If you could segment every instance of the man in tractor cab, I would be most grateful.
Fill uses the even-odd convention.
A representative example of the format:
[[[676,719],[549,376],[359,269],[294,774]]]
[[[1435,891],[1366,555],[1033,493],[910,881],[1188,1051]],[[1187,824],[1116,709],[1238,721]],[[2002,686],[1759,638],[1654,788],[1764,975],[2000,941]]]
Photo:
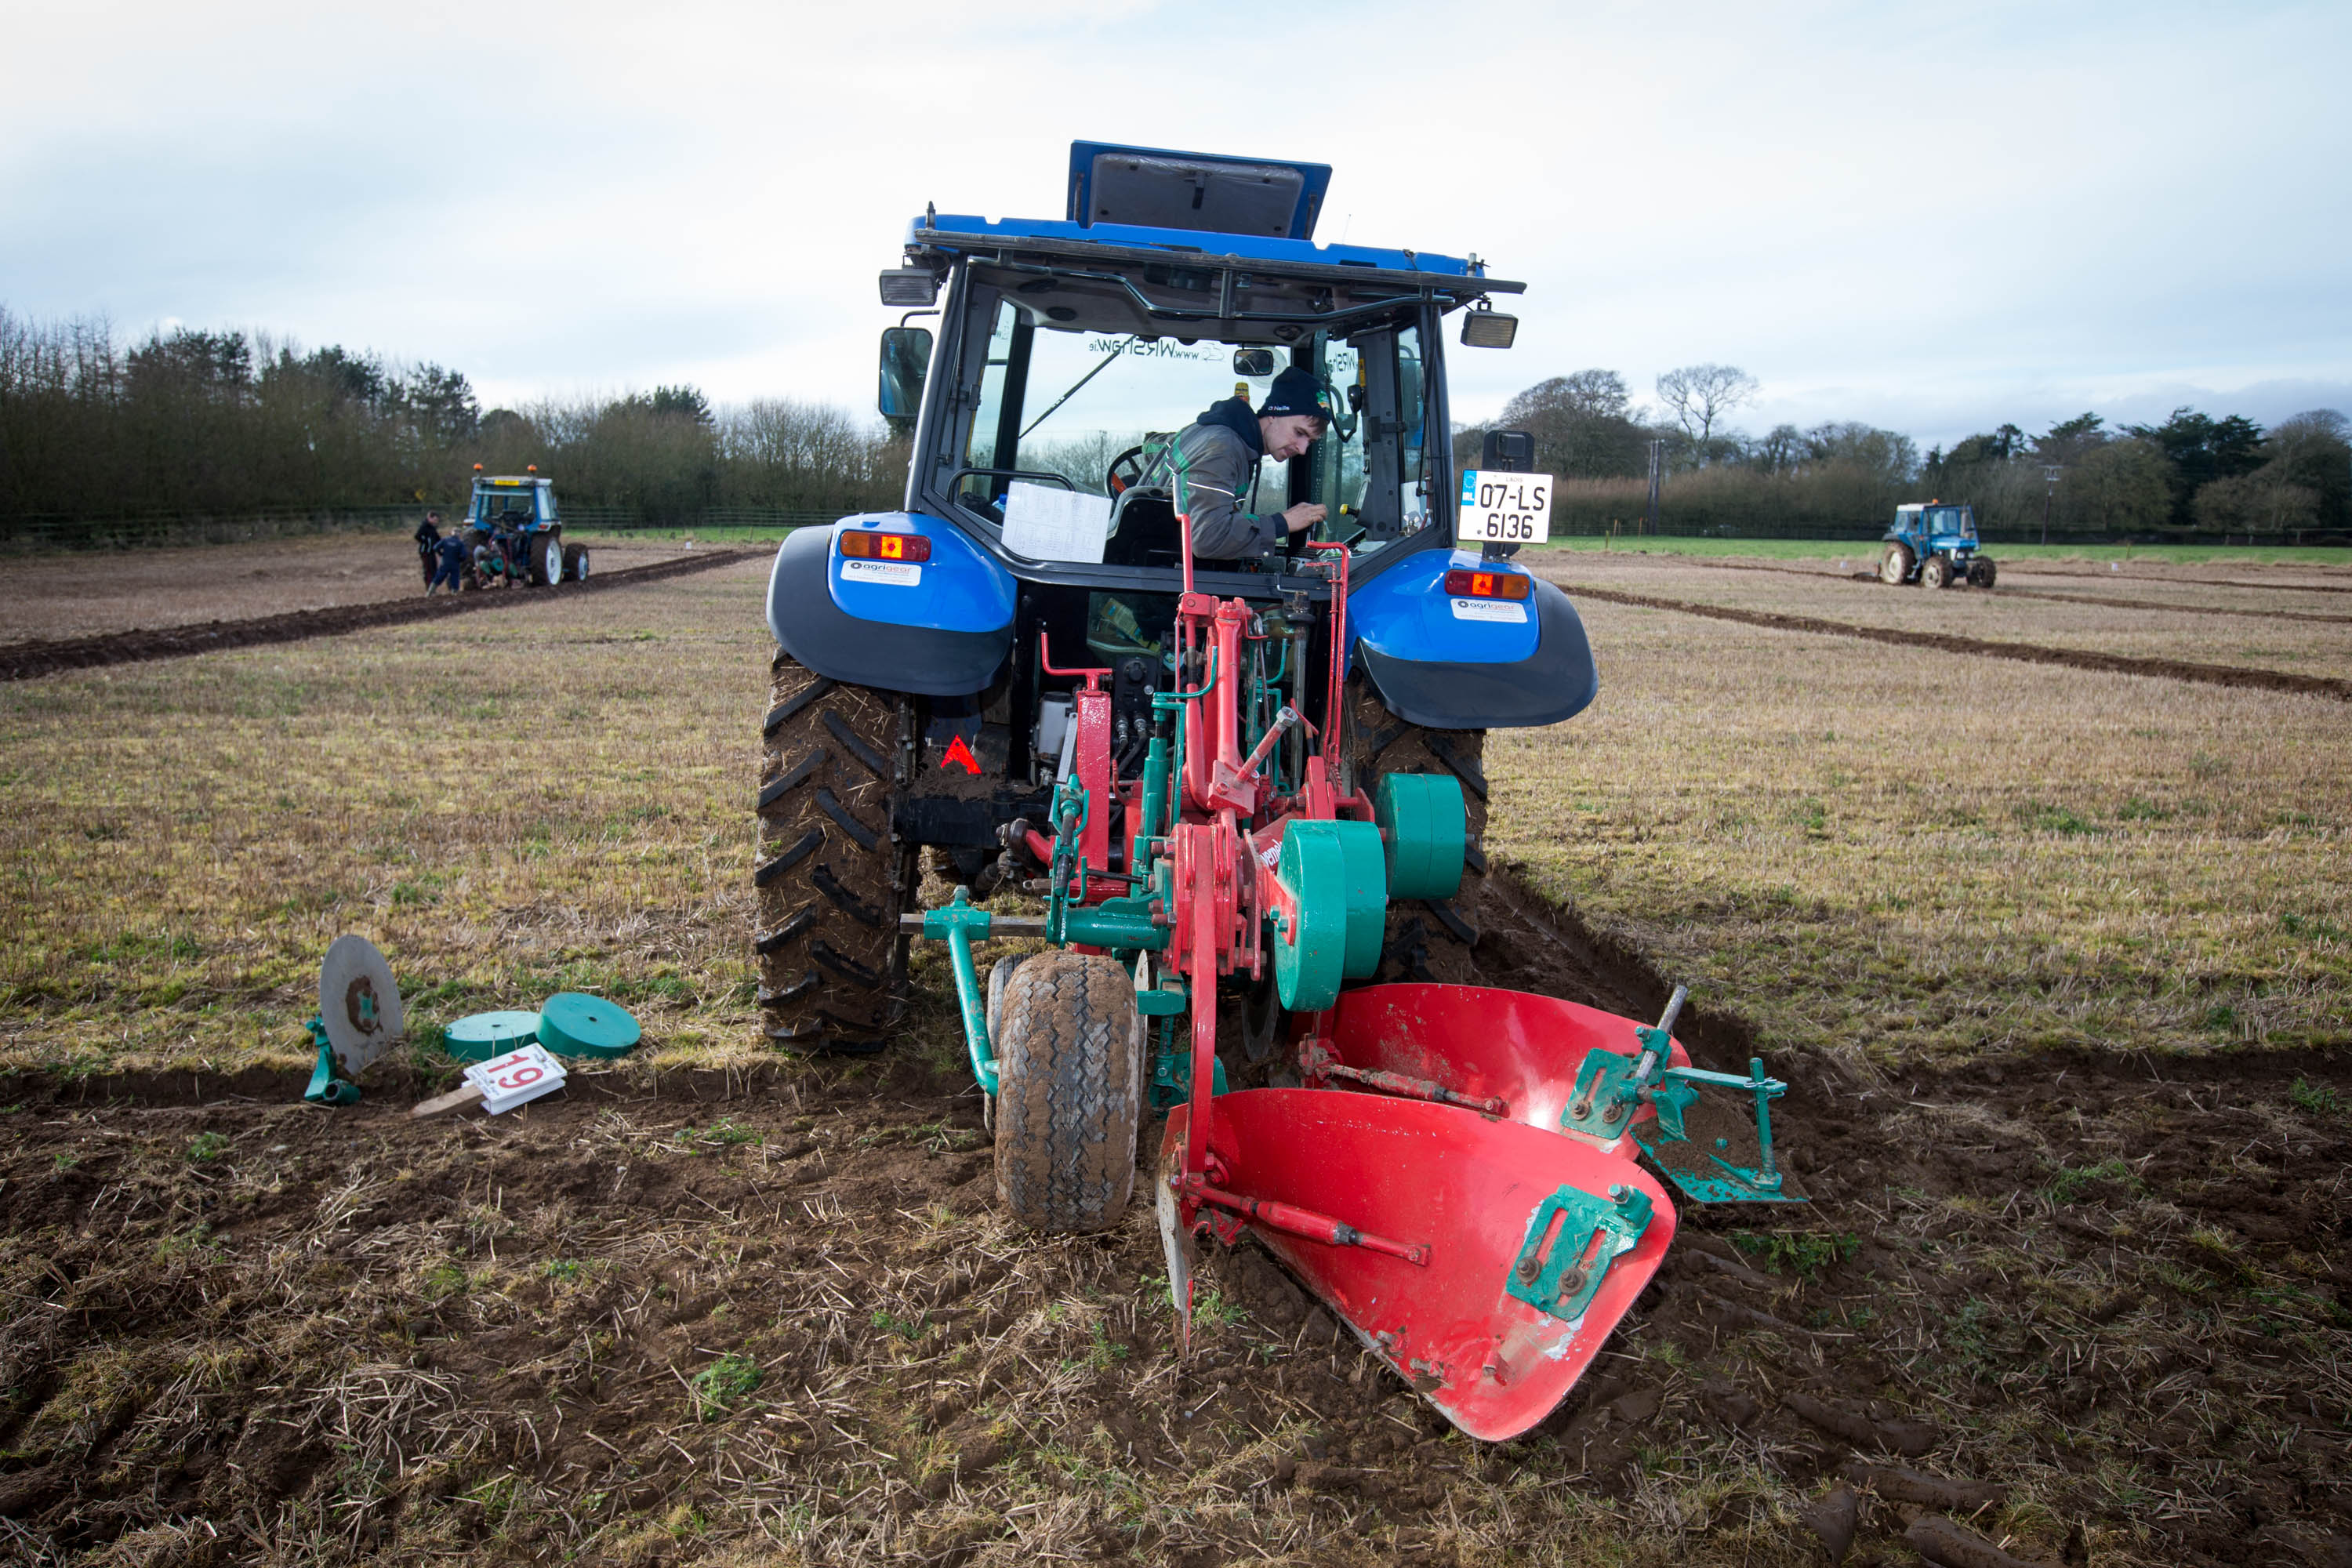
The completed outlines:
[[[1182,459],[1193,556],[1210,560],[1255,560],[1277,548],[1287,535],[1299,533],[1325,519],[1325,506],[1305,501],[1275,513],[1255,514],[1241,510],[1264,459],[1286,462],[1305,454],[1329,424],[1329,398],[1311,371],[1293,365],[1276,375],[1262,405],[1254,413],[1239,395],[1210,406],[1179,434],[1175,446]],[[1162,473],[1150,477],[1172,483],[1172,461],[1162,461]]]

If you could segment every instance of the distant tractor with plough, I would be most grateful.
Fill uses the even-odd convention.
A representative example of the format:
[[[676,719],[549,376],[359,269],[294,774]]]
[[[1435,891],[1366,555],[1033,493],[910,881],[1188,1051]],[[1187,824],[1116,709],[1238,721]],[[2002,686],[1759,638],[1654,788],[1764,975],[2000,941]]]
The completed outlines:
[[[461,526],[470,544],[469,561],[460,584],[474,591],[495,586],[551,586],[565,581],[585,581],[591,566],[587,546],[565,543],[551,480],[539,476],[535,464],[522,476],[485,476],[477,463],[467,517]]]
[[[1168,1110],[1151,1180],[1175,1304],[1189,1343],[1196,1241],[1256,1239],[1413,1388],[1473,1436],[1524,1433],[1559,1404],[1659,1267],[1685,1200],[1802,1201],[1773,1152],[1769,1103],[1785,1089],[1752,1059],[1744,1073],[1700,1070],[1673,1035],[1682,991],[1653,1025],[1558,999],[1467,984],[1484,871],[1485,731],[1562,721],[1591,703],[1598,681],[1581,620],[1562,592],[1511,558],[1547,535],[1551,485],[1505,432],[1475,470],[1454,468],[1442,331],[1452,314],[1468,348],[1508,347],[1517,323],[1493,300],[1522,291],[1471,258],[1311,242],[1328,166],[1077,143],[1060,221],[923,215],[881,288],[885,305],[940,314],[938,337],[904,321],[885,334],[881,408],[913,437],[905,507],[791,534],[774,559],[766,613],[778,645],[763,738],[756,945],[769,1037],[801,1050],[879,1050],[898,1024],[909,936],[945,943],[1006,1209],[1033,1228],[1077,1234],[1118,1225],[1129,1204],[1146,1110]],[[1255,419],[1275,471],[1229,483],[1213,424],[1249,447]],[[929,846],[961,883],[949,903],[916,910],[918,854]],[[973,944],[1010,935],[1045,948],[979,972]],[[973,898],[993,887],[1040,895],[1042,913],[998,913]],[[1242,516],[1259,548],[1197,547]],[[1239,379],[1243,397],[1192,412]]]
[[[1973,507],[1932,501],[1897,506],[1895,519],[1883,537],[1884,547],[1879,575],[1889,585],[1910,584],[1941,589],[1960,582],[1987,590],[1995,585],[1996,563],[1980,553]]]

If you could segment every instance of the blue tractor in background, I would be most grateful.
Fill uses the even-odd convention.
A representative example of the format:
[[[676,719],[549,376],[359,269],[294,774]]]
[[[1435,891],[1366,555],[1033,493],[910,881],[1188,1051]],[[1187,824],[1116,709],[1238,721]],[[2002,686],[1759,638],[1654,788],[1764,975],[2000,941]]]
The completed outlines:
[[[775,555],[765,612],[777,646],[762,736],[755,939],[766,1037],[793,1049],[858,1053],[882,1049],[902,1013],[908,930],[922,865],[984,897],[999,886],[1044,893],[1086,847],[1087,907],[1127,904],[1148,925],[1153,843],[1134,784],[1161,747],[1184,748],[1180,699],[1237,681],[1250,769],[1286,791],[1313,773],[1345,815],[1412,794],[1389,774],[1459,781],[1465,877],[1450,895],[1391,899],[1363,964],[1391,979],[1467,981],[1484,879],[1485,731],[1567,720],[1593,700],[1597,676],[1581,620],[1559,589],[1508,559],[1518,543],[1546,538],[1549,479],[1523,472],[1531,443],[1497,432],[1479,469],[1456,469],[1442,342],[1451,315],[1470,348],[1508,348],[1517,322],[1493,299],[1523,291],[1471,258],[1312,241],[1328,166],[1082,143],[1073,146],[1062,218],[1000,220],[926,211],[910,224],[900,266],[881,274],[881,303],[905,313],[882,333],[879,409],[912,448],[902,508],[793,531]],[[1297,366],[1318,378],[1335,416],[1304,456],[1262,466],[1246,510],[1321,502],[1328,520],[1260,561],[1184,560],[1181,481],[1167,482],[1172,440],[1205,406],[1241,394],[1255,407],[1276,374]],[[1243,604],[1239,668],[1214,668],[1172,628],[1211,602]],[[1273,1025],[1268,977],[1232,976],[1251,1022],[1253,1060]],[[1107,775],[1080,799],[1073,760],[1108,746]]]
[[[1885,546],[1879,576],[1891,586],[1911,583],[1941,589],[1961,581],[1986,590],[1995,586],[1996,563],[1980,553],[1972,506],[1931,501],[1897,506],[1895,520],[1883,537]]]
[[[539,476],[535,464],[522,476],[486,476],[477,463],[464,526],[475,542],[475,565],[464,581],[467,587],[484,587],[494,582],[508,585],[551,586],[566,581],[585,581],[591,569],[588,547],[565,542],[551,479]]]

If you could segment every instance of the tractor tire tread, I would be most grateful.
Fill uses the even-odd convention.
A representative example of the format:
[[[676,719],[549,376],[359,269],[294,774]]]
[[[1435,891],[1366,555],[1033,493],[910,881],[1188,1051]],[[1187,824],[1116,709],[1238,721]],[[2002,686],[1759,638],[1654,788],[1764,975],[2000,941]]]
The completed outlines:
[[[1014,1218],[1036,1230],[1071,1234],[1101,1231],[1118,1223],[1134,1190],[1136,1141],[1142,1098],[1142,1043],[1131,978],[1116,960],[1062,950],[1028,958],[1005,977],[1001,996],[1001,1038],[996,1041],[999,1081],[994,1164],[999,1195]]]
[[[837,689],[838,683],[826,677],[818,679],[787,700],[773,706],[767,714],[762,726],[763,736],[772,736],[779,728],[799,714],[810,704],[821,700]]]
[[[821,678],[779,652],[762,731],[762,766],[757,809],[764,858],[757,863],[754,950],[760,971],[763,1038],[797,1050],[861,1055],[883,1048],[903,1012],[907,945],[898,922],[916,887],[914,854],[893,837],[892,826],[905,781],[892,773],[888,759],[902,755],[912,704],[902,695]]]

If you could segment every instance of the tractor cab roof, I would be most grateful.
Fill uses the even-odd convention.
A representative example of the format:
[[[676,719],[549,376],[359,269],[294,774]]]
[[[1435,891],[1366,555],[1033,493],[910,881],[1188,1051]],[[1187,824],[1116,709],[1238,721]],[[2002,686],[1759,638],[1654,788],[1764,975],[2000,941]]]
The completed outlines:
[[[531,486],[545,488],[551,486],[551,479],[542,476],[486,476],[477,475],[473,481],[474,489],[515,489]]]
[[[1202,333],[1234,341],[1294,337],[1300,325],[1344,327],[1355,320],[1426,300],[1447,310],[1495,293],[1523,293],[1524,284],[1489,278],[1483,261],[1402,248],[1314,244],[1311,236],[1330,174],[1329,166],[1081,142],[1072,144],[1067,215],[1058,220],[927,213],[910,223],[906,240],[908,263],[940,273],[960,258],[1011,276],[1028,303],[1050,323],[1102,331],[1171,331],[1187,321],[1220,327]]]

